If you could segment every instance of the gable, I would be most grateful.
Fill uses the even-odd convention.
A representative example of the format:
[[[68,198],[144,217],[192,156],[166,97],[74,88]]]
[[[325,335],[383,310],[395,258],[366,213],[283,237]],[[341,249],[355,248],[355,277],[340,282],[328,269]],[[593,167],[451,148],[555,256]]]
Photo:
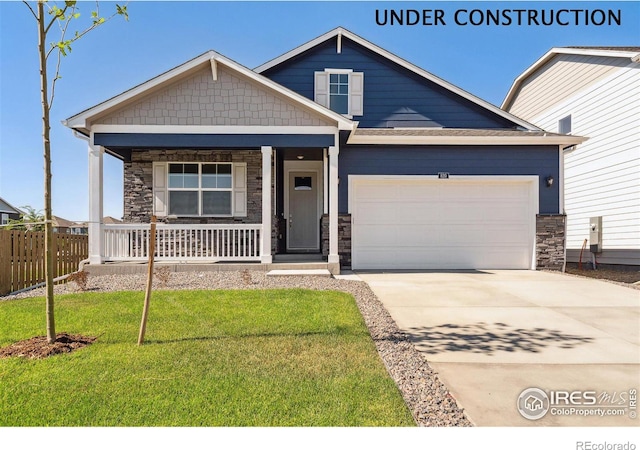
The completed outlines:
[[[266,77],[310,99],[314,99],[314,72],[323,71],[328,68],[335,69],[349,69],[364,73],[364,88],[363,115],[354,117],[362,128],[381,127],[435,127],[458,128],[516,128],[517,124],[476,104],[465,98],[345,37],[341,36],[340,53],[337,52],[338,36],[335,36],[311,48],[261,72]]]
[[[0,212],[14,214],[22,214],[22,212],[8,203],[2,199],[0,197]]]
[[[511,113],[528,120],[533,120],[542,114],[548,109],[576,95],[602,80],[613,75],[616,71],[634,64],[627,58],[616,58],[604,56],[569,54],[557,54],[522,81],[521,85],[505,109]]]
[[[336,125],[310,109],[307,109],[224,66],[219,63],[217,71],[217,80],[213,79],[211,68],[205,67],[189,77],[150,93],[145,97],[116,111],[109,111],[103,116],[93,119],[92,124],[119,125],[188,125],[221,126],[237,125],[246,126],[313,126]]]

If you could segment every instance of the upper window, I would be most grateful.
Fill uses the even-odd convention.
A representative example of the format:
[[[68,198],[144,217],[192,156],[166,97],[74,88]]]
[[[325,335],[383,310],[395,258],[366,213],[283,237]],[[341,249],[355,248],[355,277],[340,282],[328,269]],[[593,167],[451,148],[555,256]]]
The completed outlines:
[[[4,213],[1,213],[0,216],[0,225],[4,225],[8,224],[9,220],[9,218],[8,214]]]
[[[314,100],[318,103],[328,108],[337,113],[350,117],[363,115],[363,73],[359,72],[354,72],[349,69],[326,69],[322,72],[315,72],[315,85]]]
[[[349,74],[334,73],[329,74],[329,108],[333,111],[342,114],[349,114]]]
[[[232,216],[232,163],[168,163],[168,210],[169,215],[186,216]]]
[[[559,120],[558,125],[558,129],[560,134],[571,134],[572,130],[572,119],[571,115],[569,115]]]

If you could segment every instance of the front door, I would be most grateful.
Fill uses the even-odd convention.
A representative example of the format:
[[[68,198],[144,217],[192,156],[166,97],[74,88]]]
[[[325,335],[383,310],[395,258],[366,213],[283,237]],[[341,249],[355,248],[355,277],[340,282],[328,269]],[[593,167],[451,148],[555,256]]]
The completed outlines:
[[[290,171],[288,177],[288,200],[289,204],[287,221],[288,227],[287,238],[289,250],[297,250],[304,251],[319,250],[319,226],[318,205],[318,172]]]

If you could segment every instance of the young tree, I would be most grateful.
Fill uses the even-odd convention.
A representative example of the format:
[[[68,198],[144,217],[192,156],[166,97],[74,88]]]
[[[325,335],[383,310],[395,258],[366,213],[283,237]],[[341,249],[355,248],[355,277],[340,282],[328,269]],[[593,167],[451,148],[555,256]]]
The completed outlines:
[[[45,218],[43,213],[30,206],[27,205],[20,208],[27,212],[21,214],[20,219],[10,219],[7,229],[35,231],[44,231],[44,226]]]
[[[51,199],[51,172],[50,113],[54,100],[56,83],[60,78],[60,69],[62,57],[67,56],[71,51],[71,45],[89,32],[100,26],[118,14],[128,20],[127,6],[116,5],[116,10],[109,18],[101,17],[97,1],[95,10],[91,12],[91,22],[84,27],[73,31],[72,26],[81,15],[76,1],[65,1],[62,7],[44,0],[38,0],[34,8],[28,1],[22,0],[35,19],[38,29],[38,50],[40,73],[40,83],[42,110],[42,125],[44,168],[45,237],[45,265],[47,341],[52,344],[56,340],[54,310],[53,279],[53,235]],[[52,30],[59,32],[57,39],[47,44],[48,37]],[[51,81],[51,89],[49,94],[49,72],[50,68],[54,72]],[[53,54],[55,62],[49,61]]]

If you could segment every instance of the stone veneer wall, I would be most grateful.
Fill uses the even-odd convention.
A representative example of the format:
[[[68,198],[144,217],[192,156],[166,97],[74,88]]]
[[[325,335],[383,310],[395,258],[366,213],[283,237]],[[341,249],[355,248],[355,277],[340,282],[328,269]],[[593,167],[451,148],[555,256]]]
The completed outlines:
[[[340,264],[341,268],[351,268],[352,257],[351,238],[351,214],[339,214],[338,219],[338,252],[340,260]],[[323,256],[328,256],[329,252],[329,215],[323,214],[321,221],[321,234],[322,252]]]
[[[149,223],[152,215],[153,201],[152,178],[152,164],[157,161],[168,162],[247,162],[247,217],[181,217],[173,219],[163,218],[161,222],[179,224],[224,224],[245,223],[258,224],[262,222],[262,155],[260,150],[197,150],[133,150],[130,162],[124,162],[124,222],[133,223]],[[276,233],[277,224],[274,217],[272,236]],[[274,250],[277,244],[276,240],[272,238],[272,246]]]
[[[536,220],[536,260],[538,269],[557,270],[562,270],[565,262],[565,231],[566,215],[537,215]]]

